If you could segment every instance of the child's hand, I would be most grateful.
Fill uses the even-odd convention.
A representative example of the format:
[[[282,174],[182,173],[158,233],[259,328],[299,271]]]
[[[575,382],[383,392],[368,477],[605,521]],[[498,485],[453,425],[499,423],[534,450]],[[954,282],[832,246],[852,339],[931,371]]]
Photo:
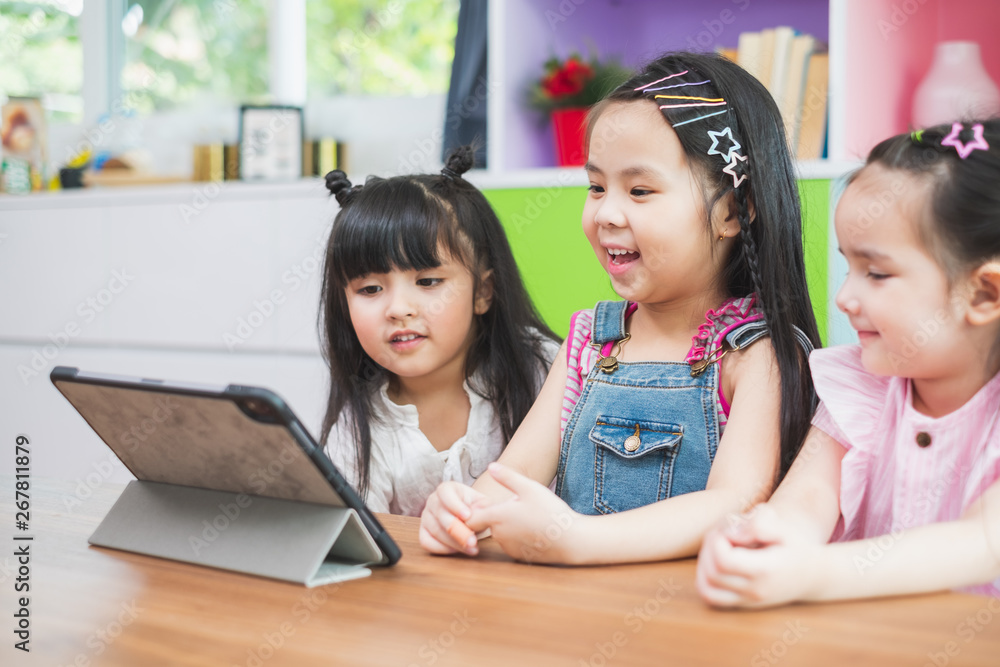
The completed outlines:
[[[819,553],[823,546],[797,539],[792,525],[783,522],[773,509],[764,504],[756,507],[751,515],[734,527],[710,531],[704,539],[698,560],[696,584],[700,594],[707,603],[717,607],[766,607],[804,599],[813,585],[814,577],[821,576]]]
[[[488,504],[490,499],[468,486],[455,481],[441,483],[428,498],[421,515],[421,524],[419,532],[420,545],[433,554],[451,554],[459,552],[472,556],[478,554],[476,533],[466,524],[474,506]]]
[[[491,528],[492,536],[507,555],[522,561],[545,563],[571,563],[574,553],[570,538],[578,531],[583,516],[571,510],[569,506],[545,486],[498,463],[491,463],[488,469],[493,478],[503,486],[515,494],[513,498],[488,506],[474,507],[468,525],[477,530],[487,527]]]

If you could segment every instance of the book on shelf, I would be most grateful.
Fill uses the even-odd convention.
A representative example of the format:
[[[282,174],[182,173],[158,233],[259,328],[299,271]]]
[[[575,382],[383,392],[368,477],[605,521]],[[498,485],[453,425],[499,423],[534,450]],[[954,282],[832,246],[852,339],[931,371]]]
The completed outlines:
[[[828,71],[828,54],[822,53],[823,47],[812,35],[798,33],[788,26],[778,26],[759,31],[740,33],[736,51],[736,62],[759,80],[771,94],[782,116],[790,151],[799,159],[819,159],[823,155],[826,127]]]
[[[815,45],[815,39],[810,35],[796,35],[791,42],[785,75],[785,83],[780,97],[777,101],[786,129],[786,137],[790,148],[794,151],[798,143],[802,114],[803,96],[810,59]]]
[[[799,135],[795,155],[799,160],[818,159],[824,156],[824,147],[827,130],[828,98],[829,54],[814,52],[810,57],[801,107],[801,119],[799,123]]]
[[[770,82],[768,87],[780,109],[784,103],[785,91],[788,85],[792,43],[796,35],[792,28],[785,26],[774,27],[774,45],[772,55]]]
[[[771,29],[765,29],[761,31],[760,50],[756,66],[758,71],[757,77],[768,90],[772,90],[772,86],[771,77],[773,73],[774,61],[775,35],[775,31],[772,27]]]

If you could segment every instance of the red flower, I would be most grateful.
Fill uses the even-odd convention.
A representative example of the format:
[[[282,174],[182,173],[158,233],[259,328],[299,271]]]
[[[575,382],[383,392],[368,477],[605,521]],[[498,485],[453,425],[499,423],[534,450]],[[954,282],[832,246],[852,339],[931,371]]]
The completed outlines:
[[[542,86],[549,95],[554,98],[577,95],[582,92],[587,82],[594,78],[594,71],[592,67],[576,58],[569,58],[562,67],[554,70],[542,81]]]

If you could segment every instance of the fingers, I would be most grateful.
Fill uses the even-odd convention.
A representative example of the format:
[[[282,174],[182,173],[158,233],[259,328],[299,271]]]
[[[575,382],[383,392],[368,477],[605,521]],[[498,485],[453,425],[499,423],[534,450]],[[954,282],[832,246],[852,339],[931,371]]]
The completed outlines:
[[[470,504],[484,496],[466,485],[452,482],[447,482],[440,485],[428,500],[428,504],[431,504],[432,498],[447,512],[464,521],[471,513]]]
[[[474,556],[478,554],[477,540],[474,532],[467,527],[464,523],[450,514],[437,515],[426,508],[421,516],[420,543],[429,552],[439,554],[449,554],[459,552]]]
[[[696,588],[703,599],[710,605],[724,608],[744,606],[748,603],[746,594],[752,584],[752,580],[744,573],[732,567],[731,562],[739,548],[734,548],[726,537],[719,531],[712,531],[705,537],[698,559],[696,574]]]
[[[418,534],[419,538],[419,542],[422,548],[431,553],[439,555],[446,555],[456,553],[456,550],[448,545],[443,543],[433,536],[422,521]]]
[[[446,528],[447,532],[458,545],[466,552],[470,552],[470,550],[476,550],[477,539],[474,531],[461,521],[453,518],[449,525]]]
[[[463,521],[471,515],[470,503],[482,502],[485,497],[467,486],[452,482],[441,484],[428,498],[421,516],[420,542],[423,547],[432,553],[440,554],[460,552],[475,556],[478,552],[475,532]]]
[[[776,512],[765,504],[757,506],[747,518],[726,531],[726,536],[733,545],[755,548],[785,541],[784,525]]]
[[[491,475],[496,481],[516,495],[520,495],[531,492],[535,486],[539,486],[537,482],[499,463],[495,462],[488,465],[488,470]]]

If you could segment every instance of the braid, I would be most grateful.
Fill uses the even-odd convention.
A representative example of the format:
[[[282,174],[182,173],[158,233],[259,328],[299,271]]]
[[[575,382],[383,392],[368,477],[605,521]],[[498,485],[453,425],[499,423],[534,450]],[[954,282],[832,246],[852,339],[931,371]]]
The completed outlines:
[[[757,245],[752,233],[748,203],[745,189],[736,188],[733,195],[737,205],[737,217],[740,227],[741,251],[752,281],[753,290],[759,305],[763,297],[762,282],[759,266]]]

